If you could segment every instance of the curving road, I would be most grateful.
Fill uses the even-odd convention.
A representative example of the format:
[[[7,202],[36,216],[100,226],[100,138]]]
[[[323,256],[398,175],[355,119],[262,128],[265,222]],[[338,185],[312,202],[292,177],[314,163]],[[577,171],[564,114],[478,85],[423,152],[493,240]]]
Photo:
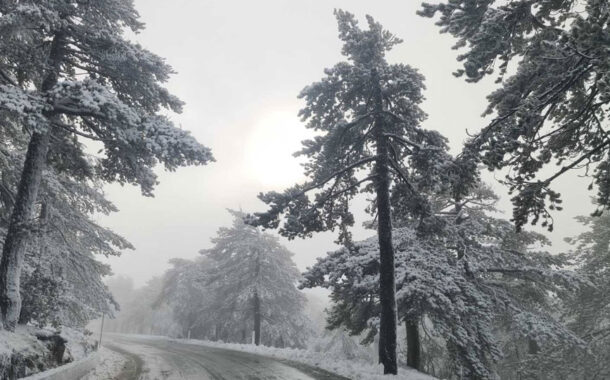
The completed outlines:
[[[215,380],[349,380],[344,378],[316,368],[297,363],[270,358],[238,351],[181,343],[160,338],[119,335],[109,335],[106,346],[129,359],[118,379],[123,380],[167,380],[182,379]]]

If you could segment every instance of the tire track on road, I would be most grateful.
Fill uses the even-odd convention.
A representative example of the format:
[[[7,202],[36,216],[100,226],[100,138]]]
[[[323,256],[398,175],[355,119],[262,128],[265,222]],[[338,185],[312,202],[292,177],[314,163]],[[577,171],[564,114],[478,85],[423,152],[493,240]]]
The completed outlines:
[[[104,346],[109,349],[121,355],[127,359],[127,361],[124,365],[119,375],[114,380],[138,380],[142,374],[143,362],[142,358],[137,355],[123,349],[112,344],[105,344]]]

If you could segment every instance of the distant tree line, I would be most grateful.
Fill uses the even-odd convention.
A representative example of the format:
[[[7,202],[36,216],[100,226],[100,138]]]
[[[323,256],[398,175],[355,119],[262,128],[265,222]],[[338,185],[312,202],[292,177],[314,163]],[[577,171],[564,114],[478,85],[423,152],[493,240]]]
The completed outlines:
[[[233,227],[220,228],[216,237],[212,239],[213,247],[201,251],[201,257],[194,260],[174,259],[170,261],[172,268],[126,299],[125,308],[116,321],[111,321],[109,327],[117,331],[175,336],[183,338],[204,339],[217,341],[260,344],[282,347],[305,347],[313,332],[312,323],[304,316],[305,296],[295,287],[301,277],[292,259],[293,254],[280,244],[277,238],[243,222],[244,214],[237,211],[230,211],[234,218]],[[117,283],[118,293],[125,293],[119,289],[126,285]],[[162,318],[148,319],[152,314]]]

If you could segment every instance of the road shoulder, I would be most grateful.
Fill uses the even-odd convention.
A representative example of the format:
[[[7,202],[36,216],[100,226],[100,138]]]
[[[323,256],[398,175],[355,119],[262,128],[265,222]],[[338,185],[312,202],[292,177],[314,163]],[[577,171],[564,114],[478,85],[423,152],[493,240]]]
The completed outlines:
[[[137,380],[141,374],[142,362],[140,358],[111,344],[107,344],[99,350],[99,361],[97,366],[81,380]]]

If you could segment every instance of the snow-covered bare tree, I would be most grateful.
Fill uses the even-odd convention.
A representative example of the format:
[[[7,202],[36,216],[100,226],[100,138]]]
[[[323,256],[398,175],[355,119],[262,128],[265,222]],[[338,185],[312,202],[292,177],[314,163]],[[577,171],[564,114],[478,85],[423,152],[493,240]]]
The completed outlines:
[[[349,227],[355,222],[349,207],[350,201],[362,191],[376,196],[369,210],[376,215],[380,261],[379,294],[380,299],[379,360],[384,366],[384,373],[393,374],[397,373],[396,352],[396,316],[394,254],[392,243],[392,208],[390,202],[390,193],[396,185],[402,186],[407,197],[425,209],[425,201],[420,193],[424,188],[438,186],[434,179],[446,169],[447,158],[445,140],[440,134],[419,127],[426,115],[418,106],[423,100],[423,76],[415,69],[405,64],[389,64],[384,55],[401,41],[368,15],[368,30],[361,29],[353,14],[339,10],[335,12],[339,27],[339,37],[343,43],[342,52],[348,59],[325,71],[326,77],[304,89],[299,96],[307,103],[300,113],[306,127],[317,132],[316,138],[304,142],[304,148],[298,154],[309,158],[304,170],[310,181],[288,189],[282,193],[272,192],[263,194],[259,197],[270,206],[268,212],[255,214],[250,223],[268,228],[278,228],[283,215],[285,220],[279,232],[288,238],[307,237],[316,232],[340,229],[339,243],[350,245]]]
[[[495,115],[494,119],[467,143],[465,149],[476,153],[491,170],[506,168],[510,169],[506,181],[515,195],[513,199],[515,223],[518,229],[530,220],[535,224],[541,217],[545,226],[552,230],[553,222],[548,210],[561,209],[560,194],[551,189],[552,182],[569,170],[586,168],[586,174],[593,174],[590,188],[597,187],[597,202],[600,211],[610,204],[610,139],[607,122],[610,98],[610,51],[607,47],[610,40],[610,6],[607,0],[564,1],[546,0],[481,1],[463,0],[446,0],[433,4],[424,4],[420,14],[429,17],[439,14],[438,24],[442,32],[451,34],[459,40],[454,48],[464,50],[458,58],[464,65],[455,74],[473,83],[493,74],[497,66],[499,88],[488,96],[489,105],[486,114]],[[553,161],[561,165],[551,174],[544,174],[540,169],[549,167]]]
[[[14,330],[20,311],[19,280],[27,244],[29,227],[34,214],[44,170],[48,163],[60,172],[76,174],[86,178],[140,185],[144,195],[151,195],[157,180],[152,168],[161,163],[168,171],[184,165],[207,163],[213,159],[209,150],[201,145],[185,131],[175,127],[162,110],[181,112],[182,103],[162,86],[173,71],[162,59],[129,40],[124,34],[126,29],[136,33],[143,28],[131,0],[82,1],[78,0],[22,1],[1,0],[0,8],[0,111],[9,113],[17,127],[26,129],[31,134],[4,243],[0,269],[0,308],[4,329]],[[82,139],[94,140],[102,146],[100,159],[93,161],[86,160]]]
[[[444,227],[433,234],[424,234],[419,227],[414,229],[410,218],[401,220],[399,211],[395,215],[394,243],[396,256],[398,318],[407,326],[407,363],[441,377],[463,375],[470,379],[487,379],[498,370],[497,364],[502,356],[502,343],[496,333],[498,329],[509,330],[512,336],[531,340],[542,346],[568,343],[576,344],[579,340],[555,318],[552,311],[556,310],[549,295],[564,296],[581,284],[580,278],[568,271],[559,269],[565,262],[563,256],[554,256],[539,250],[539,244],[546,242],[542,236],[531,233],[515,233],[512,225],[506,221],[489,216],[496,199],[488,189],[480,187],[475,193],[460,200],[438,199],[434,202],[436,223],[442,223]],[[374,237],[348,247],[332,252],[307,271],[301,286],[308,287],[323,286],[331,289],[334,303],[328,318],[330,328],[344,326],[356,335],[368,329],[370,333],[364,341],[372,341],[380,312],[378,295],[379,257],[379,244]],[[424,354],[431,349],[420,341],[424,331],[445,346],[444,350],[449,361],[438,366],[437,358],[418,357],[422,350]],[[436,362],[436,370],[423,364]]]
[[[311,330],[308,320],[302,315],[306,297],[295,287],[301,276],[292,259],[293,254],[280,244],[277,238],[269,234],[260,232],[257,228],[244,223],[245,213],[229,210],[234,217],[233,227],[227,228],[220,228],[216,236],[212,240],[214,247],[200,251],[211,263],[211,268],[206,272],[205,283],[213,287],[214,296],[219,300],[217,313],[222,314],[223,319],[232,323],[235,329],[242,330],[244,325],[253,328],[255,345],[261,344],[300,347],[304,346]]]

